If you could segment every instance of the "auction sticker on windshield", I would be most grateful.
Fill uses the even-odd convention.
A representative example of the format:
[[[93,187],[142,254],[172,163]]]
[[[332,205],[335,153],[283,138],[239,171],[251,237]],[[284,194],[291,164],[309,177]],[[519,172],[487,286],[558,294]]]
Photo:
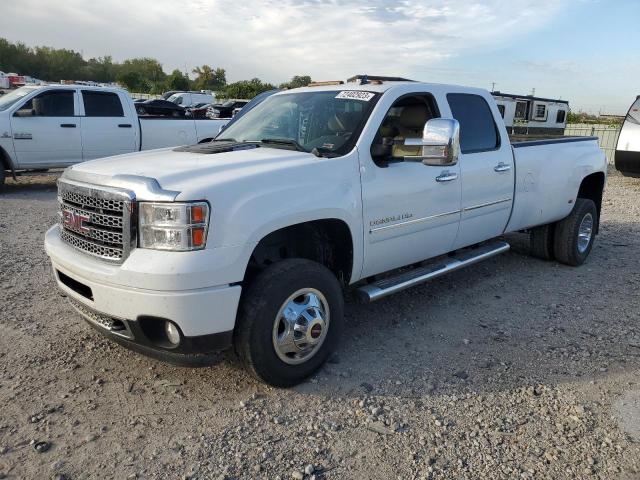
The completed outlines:
[[[365,101],[369,101],[376,95],[371,92],[361,91],[357,91],[353,90],[351,91],[342,91],[334,98],[339,99],[349,99]]]

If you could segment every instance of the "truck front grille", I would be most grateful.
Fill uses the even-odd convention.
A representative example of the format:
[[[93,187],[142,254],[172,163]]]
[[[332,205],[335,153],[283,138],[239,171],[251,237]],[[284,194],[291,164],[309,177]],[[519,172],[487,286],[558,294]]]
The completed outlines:
[[[59,215],[62,240],[85,253],[113,262],[122,262],[128,255],[135,239],[135,225],[132,221],[135,204],[133,194],[125,190],[102,187],[74,182],[61,178],[58,183],[58,198],[60,209]]]

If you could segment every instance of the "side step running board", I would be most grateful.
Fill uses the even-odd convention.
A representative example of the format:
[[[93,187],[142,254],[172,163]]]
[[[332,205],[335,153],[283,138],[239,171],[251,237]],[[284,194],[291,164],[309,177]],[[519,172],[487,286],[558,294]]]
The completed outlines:
[[[446,258],[436,263],[416,268],[396,276],[387,278],[359,287],[356,291],[357,297],[366,302],[371,302],[385,297],[389,295],[436,278],[446,274],[474,264],[502,253],[508,251],[510,247],[508,243],[501,241],[495,241],[481,245],[476,248],[463,250],[454,256]]]

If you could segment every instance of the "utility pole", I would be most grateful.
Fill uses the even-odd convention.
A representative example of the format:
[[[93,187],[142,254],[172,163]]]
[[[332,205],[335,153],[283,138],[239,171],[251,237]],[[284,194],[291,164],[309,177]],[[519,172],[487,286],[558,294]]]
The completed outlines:
[[[495,88],[496,82],[492,82],[492,87],[491,92],[494,92],[495,90]]]
[[[535,90],[536,92],[535,86],[533,89],[532,87],[531,96],[535,96]]]

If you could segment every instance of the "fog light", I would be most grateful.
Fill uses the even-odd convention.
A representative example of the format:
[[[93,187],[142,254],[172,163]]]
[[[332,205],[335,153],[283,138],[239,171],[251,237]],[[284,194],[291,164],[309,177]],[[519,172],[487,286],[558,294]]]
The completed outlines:
[[[170,321],[165,321],[165,332],[168,339],[171,344],[176,345],[180,344],[180,334],[176,326]]]

